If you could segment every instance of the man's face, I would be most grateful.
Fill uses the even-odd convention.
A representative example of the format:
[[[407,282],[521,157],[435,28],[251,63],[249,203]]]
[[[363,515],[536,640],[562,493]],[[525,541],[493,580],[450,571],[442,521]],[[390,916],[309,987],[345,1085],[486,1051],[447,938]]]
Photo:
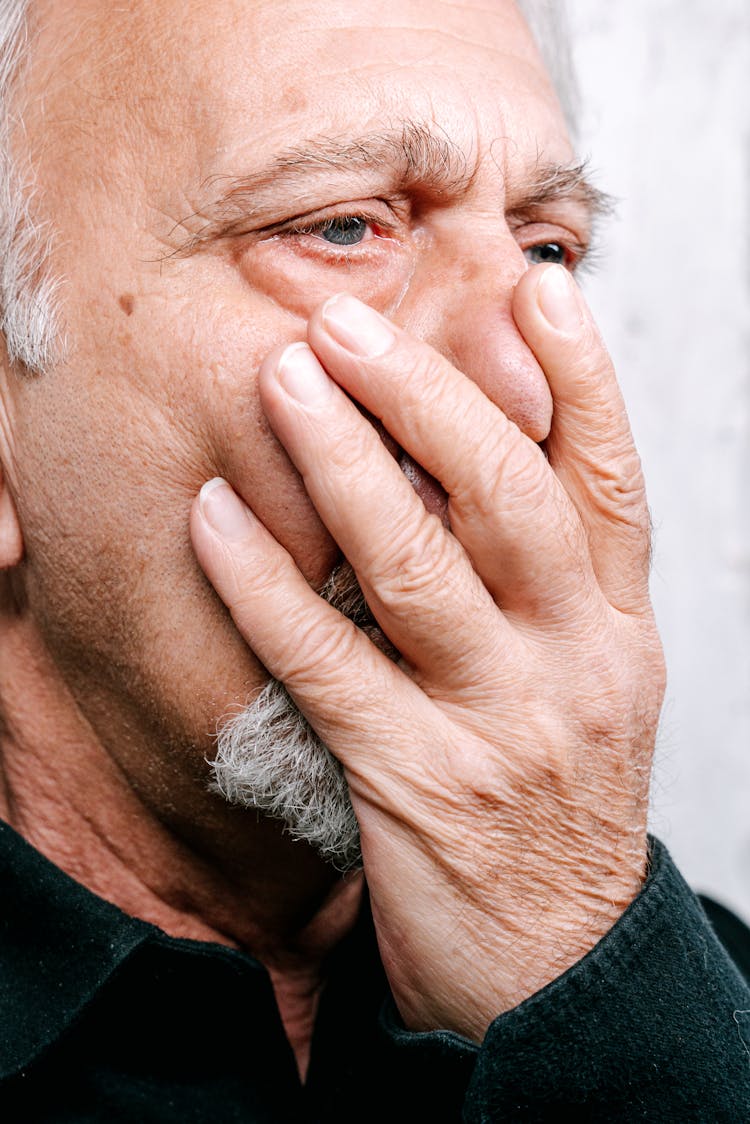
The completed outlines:
[[[304,337],[307,316],[329,294],[348,289],[442,351],[536,440],[544,439],[552,412],[545,378],[511,321],[509,295],[537,245],[555,242],[574,249],[587,238],[586,209],[574,196],[549,197],[550,169],[573,159],[561,114],[528,32],[513,4],[502,0],[482,6],[426,0],[258,0],[145,0],[115,7],[92,0],[61,5],[39,1],[41,32],[36,44],[26,125],[38,173],[37,208],[56,229],[52,265],[61,278],[66,360],[45,377],[9,377],[2,399],[13,430],[9,474],[18,503],[27,551],[24,574],[31,609],[80,704],[103,740],[126,744],[122,732],[196,746],[207,752],[218,715],[263,681],[264,675],[201,573],[189,545],[188,510],[203,481],[221,474],[231,482],[317,587],[340,556],[260,410],[255,379],[262,358],[276,345]]]

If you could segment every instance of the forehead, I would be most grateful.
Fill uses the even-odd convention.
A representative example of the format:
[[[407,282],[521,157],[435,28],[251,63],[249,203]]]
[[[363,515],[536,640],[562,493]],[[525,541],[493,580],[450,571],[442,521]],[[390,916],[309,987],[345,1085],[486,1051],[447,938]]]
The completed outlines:
[[[76,0],[65,5],[39,0],[38,61],[31,81],[44,96],[46,122],[54,121],[57,144],[70,156],[71,146],[84,150],[95,135],[99,159],[141,160],[147,177],[189,160],[205,176],[230,170],[228,165],[257,160],[322,132],[336,138],[386,127],[397,129],[404,118],[434,123],[471,158],[501,143],[504,150],[543,147],[547,156],[563,161],[571,156],[562,116],[534,44],[513,1],[497,0],[484,5],[440,0],[217,0],[137,0],[115,6],[100,0]],[[56,145],[47,132],[44,145]]]

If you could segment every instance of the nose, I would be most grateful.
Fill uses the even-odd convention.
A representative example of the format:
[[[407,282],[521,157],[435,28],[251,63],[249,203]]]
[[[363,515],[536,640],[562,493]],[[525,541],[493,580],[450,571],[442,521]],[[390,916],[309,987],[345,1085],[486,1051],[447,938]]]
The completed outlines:
[[[529,266],[510,230],[470,243],[461,238],[458,246],[435,245],[419,264],[399,310],[398,321],[412,334],[426,341],[476,384],[532,440],[539,442],[548,437],[552,416],[552,399],[545,375],[517,328],[511,310],[512,293],[518,280]]]

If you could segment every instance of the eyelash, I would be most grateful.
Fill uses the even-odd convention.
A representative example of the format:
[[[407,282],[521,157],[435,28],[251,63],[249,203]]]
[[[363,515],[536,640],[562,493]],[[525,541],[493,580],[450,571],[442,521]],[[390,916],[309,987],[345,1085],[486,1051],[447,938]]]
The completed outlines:
[[[343,210],[326,215],[322,218],[314,221],[294,220],[273,230],[272,237],[291,237],[316,236],[325,228],[337,222],[345,222],[349,220],[359,220],[375,230],[380,237],[370,238],[363,242],[347,246],[337,246],[320,238],[316,253],[322,252],[335,261],[348,261],[360,252],[360,247],[366,246],[370,243],[384,239],[393,238],[396,232],[396,223],[384,220],[383,216],[362,210],[352,211]]]
[[[295,220],[275,227],[265,233],[273,237],[287,238],[319,235],[322,230],[336,223],[351,220],[359,220],[374,230],[376,236],[350,246],[328,243],[321,236],[314,251],[318,255],[322,253],[332,264],[345,264],[361,256],[364,247],[372,247],[364,253],[370,253],[377,248],[371,244],[393,239],[397,229],[396,223],[384,220],[383,216],[362,210],[353,211],[341,210],[312,222]],[[565,266],[572,272],[591,267],[594,251],[569,234],[568,238],[552,236],[532,242],[523,248],[524,253],[536,248],[554,245],[559,245],[566,255]],[[548,226],[542,221],[528,225]]]

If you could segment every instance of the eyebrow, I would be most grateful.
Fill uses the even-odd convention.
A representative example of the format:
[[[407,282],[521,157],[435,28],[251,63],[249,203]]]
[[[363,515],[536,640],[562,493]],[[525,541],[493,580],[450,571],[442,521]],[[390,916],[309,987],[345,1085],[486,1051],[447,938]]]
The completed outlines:
[[[508,211],[514,214],[523,214],[535,208],[559,201],[572,200],[582,207],[591,226],[596,220],[610,215],[614,207],[614,198],[594,185],[589,176],[589,160],[566,164],[550,163],[538,157],[531,174],[522,181],[511,195],[513,201]]]
[[[459,197],[469,190],[478,170],[454,141],[424,124],[408,121],[399,130],[371,133],[348,141],[324,136],[283,150],[258,170],[241,176],[216,175],[204,180],[196,194],[205,198],[193,214],[174,225],[173,236],[180,228],[188,234],[176,250],[178,256],[189,256],[207,243],[238,236],[249,231],[277,208],[279,195],[294,198],[297,215],[320,204],[307,199],[333,173],[351,178],[353,191],[359,179],[363,185],[371,174],[387,175],[390,190],[404,193],[411,189],[429,192],[435,197]],[[569,199],[580,207],[589,226],[612,210],[612,199],[593,185],[588,177],[588,161],[565,164],[550,162],[538,155],[535,163],[526,176],[506,182],[507,214],[519,217],[551,203]]]

